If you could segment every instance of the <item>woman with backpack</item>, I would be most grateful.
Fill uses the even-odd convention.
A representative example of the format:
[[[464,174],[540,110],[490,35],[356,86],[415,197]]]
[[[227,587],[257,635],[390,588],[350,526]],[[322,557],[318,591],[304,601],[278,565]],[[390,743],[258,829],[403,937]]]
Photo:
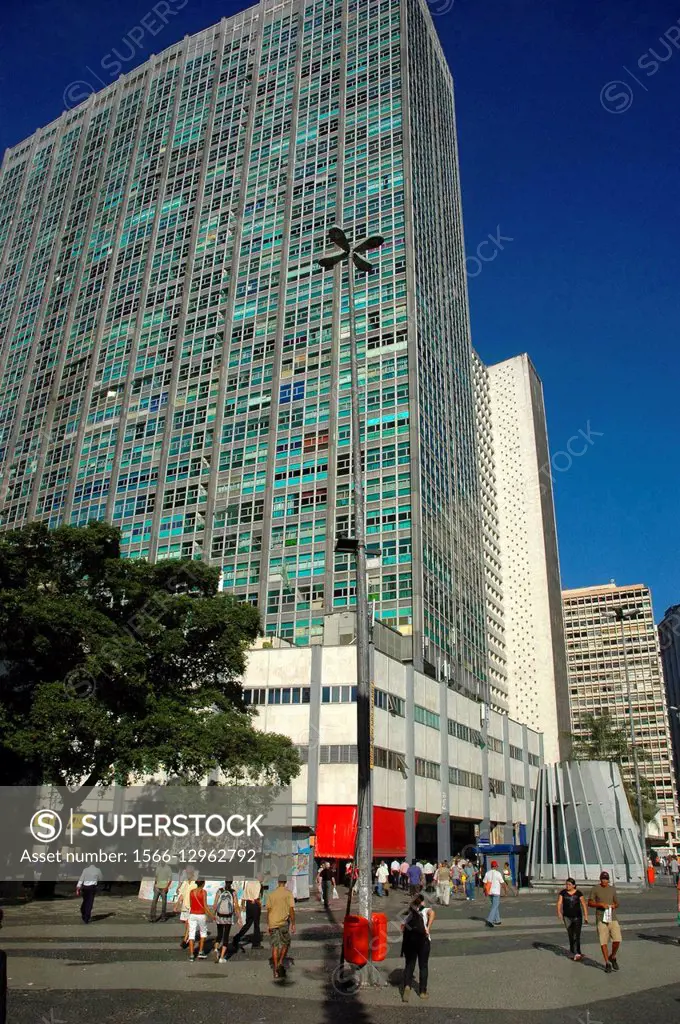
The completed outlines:
[[[217,929],[217,936],[214,947],[216,963],[226,963],[230,932],[235,916],[240,915],[240,908],[232,880],[226,880],[223,887],[218,889],[215,896],[213,907]]]
[[[403,936],[401,954],[405,959],[405,965],[401,990],[401,996],[403,1003],[408,1001],[413,983],[413,978],[416,962],[419,968],[419,994],[421,999],[427,999],[428,964],[430,952],[430,930],[436,915],[432,909],[424,906],[424,898],[422,894],[417,894],[410,904],[402,928]]]

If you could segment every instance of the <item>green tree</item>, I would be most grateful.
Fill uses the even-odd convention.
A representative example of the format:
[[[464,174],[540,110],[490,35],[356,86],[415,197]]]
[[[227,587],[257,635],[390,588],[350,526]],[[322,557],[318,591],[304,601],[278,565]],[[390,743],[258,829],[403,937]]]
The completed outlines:
[[[230,783],[252,780],[263,784],[286,785],[300,772],[298,754],[287,737],[255,730],[238,681],[244,669],[247,649],[261,629],[255,608],[218,592],[219,570],[196,560],[164,561],[157,564],[120,558],[118,530],[103,522],[81,527],[62,526],[50,531],[40,523],[0,535],[0,774],[6,784],[75,786],[74,807],[96,786],[163,771],[188,783],[199,783],[212,769],[221,768]]]
[[[633,774],[633,749],[628,731],[618,725],[606,711],[601,714],[587,713],[582,715],[579,722],[582,732],[571,734],[572,748],[572,757],[576,760],[600,760],[618,763],[622,769],[622,781],[632,815],[636,821],[638,817],[637,800]],[[650,822],[659,811],[653,784],[646,778],[640,774],[640,785],[644,822]],[[639,764],[649,760],[649,754],[645,748],[636,742],[635,747]]]

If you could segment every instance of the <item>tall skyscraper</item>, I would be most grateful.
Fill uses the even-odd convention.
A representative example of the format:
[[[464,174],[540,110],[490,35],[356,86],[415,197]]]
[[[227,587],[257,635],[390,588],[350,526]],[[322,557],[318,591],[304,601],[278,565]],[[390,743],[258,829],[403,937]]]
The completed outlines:
[[[303,646],[321,640],[324,615],[354,606],[354,568],[347,555],[334,555],[334,536],[351,528],[349,346],[346,289],[317,266],[329,225],[340,223],[354,239],[376,230],[387,238],[374,272],[356,286],[369,541],[381,544],[382,563],[370,586],[378,618],[414,638],[415,660],[473,695],[489,698],[483,542],[452,79],[424,0],[264,0],[259,4],[167,49],[6,153],[0,177],[0,381],[0,526],[11,529],[35,518],[53,525],[104,518],[121,527],[126,557],[158,559],[187,555],[222,566],[225,589],[260,606],[266,629]]]
[[[626,669],[630,677],[633,724],[636,740],[647,754],[640,766],[641,774],[653,784],[661,815],[672,822],[677,812],[677,797],[671,755],[668,720],[651,595],[648,587],[642,584],[618,586],[614,582],[604,585],[565,590],[563,594],[572,726],[574,734],[584,733],[583,716],[588,713],[599,715],[606,711],[617,725],[628,733],[629,727]],[[623,621],[623,636],[614,612],[617,607],[638,613]],[[632,779],[632,764],[624,761],[622,767],[624,778]]]
[[[549,470],[550,460],[541,381],[526,353],[487,368],[496,484],[499,547],[502,572],[502,603],[504,612],[509,712],[512,717],[544,733],[544,755],[547,762],[563,760],[569,753],[569,710],[559,565],[553,496]]]
[[[665,689],[675,776],[676,794],[677,799],[680,782],[680,604],[667,609],[663,618],[658,627],[659,643]]]
[[[507,655],[505,633],[505,616],[503,596],[503,572],[498,513],[498,496],[488,369],[473,349],[473,359],[476,403],[478,455],[483,531],[486,606],[486,625],[489,666],[490,704],[498,711],[508,711],[508,701]]]

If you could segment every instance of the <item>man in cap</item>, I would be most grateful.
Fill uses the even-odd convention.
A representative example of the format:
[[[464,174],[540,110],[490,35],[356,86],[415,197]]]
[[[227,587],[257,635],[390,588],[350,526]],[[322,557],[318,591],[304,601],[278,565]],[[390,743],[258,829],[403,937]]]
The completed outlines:
[[[490,910],[486,922],[486,927],[493,927],[501,925],[500,908],[500,903],[501,895],[505,895],[507,890],[504,878],[498,868],[498,861],[492,860],[489,869],[484,876],[483,881],[485,894],[490,897]]]
[[[266,903],[267,923],[272,949],[272,962],[274,979],[278,980],[285,977],[285,960],[291,941],[291,934],[295,934],[295,910],[293,894],[286,886],[287,877],[284,873],[278,876],[278,887],[269,895]]]
[[[588,906],[596,909],[596,926],[605,964],[605,973],[619,970],[617,952],[621,942],[621,931],[619,923],[616,917],[616,910],[619,905],[615,886],[610,885],[610,877],[608,871],[601,871],[599,884],[592,887],[588,901]],[[611,939],[611,954],[608,949],[608,944]]]

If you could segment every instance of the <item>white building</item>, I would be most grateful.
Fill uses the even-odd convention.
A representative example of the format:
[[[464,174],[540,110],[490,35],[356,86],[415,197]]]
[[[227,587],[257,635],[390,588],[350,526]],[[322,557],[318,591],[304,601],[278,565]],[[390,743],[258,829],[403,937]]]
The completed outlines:
[[[473,349],[473,362],[476,416],[478,470],[481,501],[485,587],[486,636],[488,659],[489,697],[491,707],[502,712],[508,710],[508,686],[503,597],[503,582],[498,514],[498,503],[488,370]]]
[[[512,717],[543,733],[545,758],[548,762],[561,760],[568,754],[569,710],[559,564],[547,434],[541,382],[528,356],[524,354],[487,368],[488,374],[495,471],[502,589],[509,712]]]
[[[519,825],[530,825],[538,771],[543,756],[540,734],[492,710],[484,721],[484,705],[413,668],[411,639],[376,622],[373,633],[374,856],[427,856],[441,859],[474,843],[482,822],[490,822],[489,837],[501,841],[520,840]],[[246,702],[257,708],[257,727],[290,736],[300,751],[304,767],[292,786],[296,822],[316,831],[316,855],[341,858],[352,856],[357,777],[356,718],[356,648],[354,644],[354,615],[342,614],[325,617],[323,645],[274,647],[278,640],[265,640],[249,654],[243,684]]]

